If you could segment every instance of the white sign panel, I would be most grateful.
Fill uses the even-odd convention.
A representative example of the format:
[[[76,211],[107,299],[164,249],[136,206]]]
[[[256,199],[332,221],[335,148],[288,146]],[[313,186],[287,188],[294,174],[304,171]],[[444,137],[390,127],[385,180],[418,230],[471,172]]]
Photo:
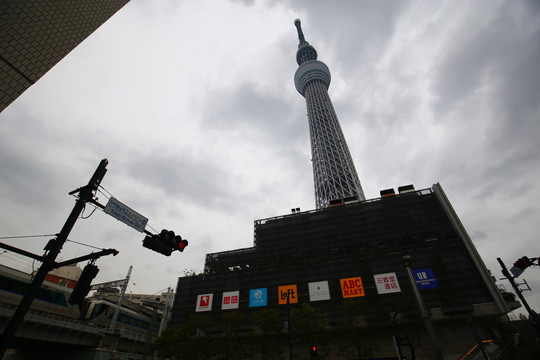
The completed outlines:
[[[111,197],[105,207],[104,212],[133,228],[140,232],[144,232],[148,219],[130,208],[116,199]]]
[[[238,309],[239,307],[239,291],[231,291],[229,292],[225,292],[223,293],[222,302],[222,310],[234,309]]]
[[[198,295],[196,307],[196,312],[211,311],[212,307],[213,294],[200,294],[202,295]]]
[[[328,281],[321,281],[319,282],[314,282],[308,283],[309,293],[311,303],[312,302],[317,301],[330,300],[330,293],[328,283]]]
[[[379,294],[386,294],[390,293],[401,292],[400,288],[396,274],[393,271],[392,273],[378,274],[374,276],[376,287]]]

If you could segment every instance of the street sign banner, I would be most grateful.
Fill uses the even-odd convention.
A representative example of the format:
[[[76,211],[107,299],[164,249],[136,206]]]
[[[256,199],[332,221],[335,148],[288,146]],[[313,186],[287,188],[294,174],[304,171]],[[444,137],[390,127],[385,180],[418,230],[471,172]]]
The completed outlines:
[[[148,219],[130,208],[113,197],[111,197],[105,207],[104,212],[140,232],[144,232]]]

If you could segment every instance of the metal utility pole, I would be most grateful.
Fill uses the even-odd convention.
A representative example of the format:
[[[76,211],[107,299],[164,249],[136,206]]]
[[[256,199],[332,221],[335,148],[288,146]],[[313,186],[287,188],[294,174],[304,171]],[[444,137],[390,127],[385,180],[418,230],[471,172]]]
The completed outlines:
[[[533,310],[532,310],[523,296],[521,291],[516,283],[515,284],[514,278],[509,272],[501,258],[497,258],[498,261],[502,269],[501,271],[504,276],[509,280],[516,293],[520,299],[522,303],[528,312],[530,316],[532,323],[536,330],[539,335],[540,333],[540,316]]]
[[[415,296],[426,331],[431,340],[433,349],[437,360],[444,360],[444,357],[440,348],[435,331],[433,325],[431,321],[430,315],[419,290],[416,284],[411,268],[411,257],[408,255],[403,256],[403,260],[410,282],[412,288]]]
[[[11,318],[8,322],[1,340],[0,347],[0,358],[2,358],[15,337],[15,333],[21,324],[34,299],[37,295],[44,280],[49,271],[56,267],[55,260],[67,239],[70,232],[87,203],[93,200],[93,194],[98,188],[107,170],[106,168],[108,161],[104,158],[100,163],[87,185],[71,192],[69,194],[79,193],[74,207],[60,232],[57,236],[55,240],[51,241],[43,258],[43,262]]]
[[[124,284],[122,284],[120,294],[110,326],[110,331],[114,336],[114,332],[120,309],[122,305],[123,299],[128,285],[132,270],[133,266],[131,265],[126,276]]]
[[[170,309],[171,310],[173,303],[173,297],[174,293],[170,287],[167,290],[167,296],[165,305],[160,326],[158,333],[158,337],[160,336],[162,332],[166,329],[171,313]]]

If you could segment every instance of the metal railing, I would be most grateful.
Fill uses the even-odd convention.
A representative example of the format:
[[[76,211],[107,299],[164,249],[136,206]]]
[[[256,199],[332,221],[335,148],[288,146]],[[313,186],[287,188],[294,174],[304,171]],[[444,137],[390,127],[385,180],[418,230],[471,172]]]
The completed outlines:
[[[25,317],[25,321],[64,328],[94,334],[103,334],[105,327],[91,324],[88,324],[76,319],[72,319],[52,314],[33,311],[28,311]],[[16,310],[16,307],[8,304],[0,304],[0,317],[5,317],[10,318]]]

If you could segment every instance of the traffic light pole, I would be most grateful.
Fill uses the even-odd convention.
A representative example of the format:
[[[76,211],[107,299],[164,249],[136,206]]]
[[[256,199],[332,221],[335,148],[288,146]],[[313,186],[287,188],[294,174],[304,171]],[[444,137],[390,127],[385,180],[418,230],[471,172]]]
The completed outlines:
[[[43,262],[10,320],[7,324],[2,337],[0,345],[0,358],[2,358],[13,340],[15,335],[34,299],[37,295],[45,278],[49,271],[55,267],[55,261],[76,221],[84,209],[86,202],[93,200],[93,192],[96,191],[104,176],[107,170],[106,168],[108,161],[104,158],[100,163],[87,185],[70,193],[72,194],[78,191],[79,195],[74,207],[60,232],[50,248],[43,258]]]
[[[540,336],[540,316],[533,310],[532,310],[523,296],[521,291],[516,283],[515,284],[514,278],[509,272],[501,258],[496,258],[502,268],[501,273],[508,279],[522,303],[528,312],[530,316],[532,323],[536,330]]]

